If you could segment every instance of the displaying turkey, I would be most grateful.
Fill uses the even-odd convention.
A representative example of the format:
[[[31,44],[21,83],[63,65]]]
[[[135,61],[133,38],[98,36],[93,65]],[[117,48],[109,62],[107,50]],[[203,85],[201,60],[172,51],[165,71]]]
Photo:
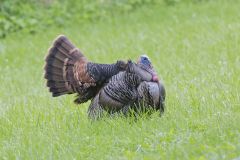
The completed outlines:
[[[45,59],[46,63],[44,68],[45,72],[44,76],[47,81],[47,86],[53,97],[62,96],[60,95],[76,93],[79,94],[77,98],[74,102],[79,104],[87,101],[95,96],[99,90],[107,80],[121,71],[125,70],[127,66],[126,62],[120,60],[115,63],[111,64],[101,64],[95,63],[88,61],[86,57],[81,53],[79,49],[74,46],[65,36],[61,35],[54,41],[53,45],[49,50],[47,55]]]
[[[95,119],[101,117],[104,111],[106,111],[111,114],[119,112],[126,114],[131,110],[139,111],[143,107],[150,107],[154,109],[158,109],[163,112],[164,110],[165,90],[162,84],[160,84],[156,73],[153,68],[149,59],[146,55],[142,55],[136,65],[130,62],[126,70],[126,71],[119,73],[111,78],[108,84],[100,90],[98,94],[95,96],[90,105],[88,110],[88,114],[90,118]]]

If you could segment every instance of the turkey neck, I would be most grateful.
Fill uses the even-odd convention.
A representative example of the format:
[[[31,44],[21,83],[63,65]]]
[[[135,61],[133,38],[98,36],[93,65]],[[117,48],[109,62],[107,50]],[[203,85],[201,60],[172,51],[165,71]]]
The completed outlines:
[[[118,65],[116,63],[112,64],[103,64],[93,63],[89,62],[87,65],[87,70],[90,75],[95,81],[99,81],[101,83],[105,81],[114,75],[115,75],[121,71],[125,70],[126,69],[122,68]]]

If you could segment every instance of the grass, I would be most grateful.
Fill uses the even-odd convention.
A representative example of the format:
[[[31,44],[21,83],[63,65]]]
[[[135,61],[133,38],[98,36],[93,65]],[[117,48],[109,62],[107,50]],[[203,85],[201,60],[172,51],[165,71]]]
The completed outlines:
[[[232,159],[240,157],[240,93],[240,22],[239,1],[227,1],[219,0],[195,4],[183,3],[172,6],[143,7],[129,14],[117,15],[111,18],[82,25],[75,22],[64,28],[52,28],[30,35],[23,31],[9,36],[0,42],[0,139],[0,159],[149,159]],[[53,99],[44,84],[43,73],[44,57],[49,46],[58,34],[65,34],[80,48],[91,61],[109,63],[121,59],[136,59],[141,53],[147,53],[152,60],[155,67],[165,85],[167,93],[167,109],[163,117],[158,117],[156,113],[150,117],[141,117],[137,122],[130,118],[117,117],[112,119],[108,118],[95,122],[89,121],[86,113],[89,103],[77,107],[73,102],[74,96],[66,96]]]

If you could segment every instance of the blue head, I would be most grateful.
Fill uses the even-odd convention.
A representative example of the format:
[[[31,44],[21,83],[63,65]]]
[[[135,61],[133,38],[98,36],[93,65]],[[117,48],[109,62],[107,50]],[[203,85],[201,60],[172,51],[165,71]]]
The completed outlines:
[[[151,61],[147,55],[142,55],[139,57],[138,64],[141,64],[149,67],[152,68],[152,64]]]
[[[152,77],[152,81],[156,81],[157,82],[159,81],[158,78],[157,74],[154,69],[152,65],[151,61],[147,55],[141,55],[138,60],[137,63],[141,68],[151,73]]]

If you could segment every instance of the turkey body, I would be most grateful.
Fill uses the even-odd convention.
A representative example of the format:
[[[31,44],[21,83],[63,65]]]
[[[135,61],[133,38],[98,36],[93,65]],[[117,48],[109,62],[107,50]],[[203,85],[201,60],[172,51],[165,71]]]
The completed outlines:
[[[99,95],[99,103],[106,111],[111,112],[115,112],[121,110],[124,106],[132,104],[138,98],[137,87],[140,83],[140,78],[138,75],[131,73],[126,72],[122,72],[114,76],[113,77],[110,81],[104,88],[100,90]]]
[[[138,96],[137,90],[137,86],[140,82],[140,77],[135,74],[125,72],[121,72],[116,75],[113,76],[109,81],[98,93],[91,102],[91,103],[88,110],[88,114],[90,118],[95,119],[101,117],[102,113],[105,111],[111,114],[113,114],[120,111],[127,106],[129,106],[135,102],[137,100]]]
[[[118,113],[122,112],[126,116],[130,111],[134,110],[135,112],[151,110],[160,110],[160,112],[164,112],[165,90],[164,86],[160,83],[156,82],[152,82],[142,81],[138,75],[130,73],[125,71],[119,73],[111,78],[108,84],[101,89],[91,102],[88,111],[88,116],[92,119],[96,119],[100,118],[105,111],[111,114]]]

